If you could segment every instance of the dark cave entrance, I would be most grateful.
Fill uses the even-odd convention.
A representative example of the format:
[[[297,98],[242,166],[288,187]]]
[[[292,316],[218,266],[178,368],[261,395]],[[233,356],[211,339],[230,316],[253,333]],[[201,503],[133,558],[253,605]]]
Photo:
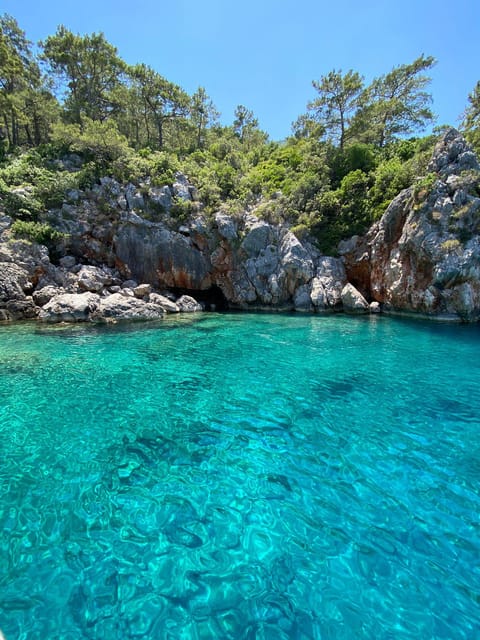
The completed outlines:
[[[180,297],[182,295],[189,295],[203,305],[206,311],[225,311],[229,309],[229,304],[222,291],[217,285],[215,285],[205,290],[196,290],[181,288],[171,288],[170,290],[176,297]]]

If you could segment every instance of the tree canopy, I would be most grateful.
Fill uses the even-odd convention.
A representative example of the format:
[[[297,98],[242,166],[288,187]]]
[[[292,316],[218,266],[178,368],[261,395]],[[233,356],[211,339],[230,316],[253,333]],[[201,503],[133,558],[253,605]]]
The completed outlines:
[[[358,73],[351,70],[344,75],[339,71],[334,70],[322,77],[321,81],[312,81],[313,87],[318,91],[319,96],[307,105],[308,110],[313,113],[314,119],[320,123],[331,139],[339,143],[340,149],[344,147],[351,122],[359,106],[359,101],[363,87],[363,79]]]
[[[315,94],[293,125],[292,135],[282,142],[270,141],[253,111],[240,103],[233,112],[230,125],[219,124],[220,115],[203,85],[191,94],[145,63],[128,65],[102,33],[76,34],[62,25],[35,48],[12,16],[0,15],[0,200],[7,213],[29,222],[43,209],[61,200],[61,190],[90,185],[104,174],[131,181],[147,179],[155,184],[173,183],[177,171],[183,171],[197,187],[206,213],[221,208],[233,211],[254,205],[259,214],[289,223],[299,234],[305,232],[316,238],[320,249],[332,251],[341,238],[363,231],[382,214],[391,198],[425,171],[434,136],[414,137],[433,122],[428,74],[436,60],[423,54],[410,63],[400,65],[367,83],[358,71],[333,69],[312,83]],[[469,141],[480,150],[480,80],[469,96],[462,126]],[[81,159],[75,175],[61,172],[64,155],[74,153]],[[21,200],[15,192],[17,185],[30,185],[30,195]]]

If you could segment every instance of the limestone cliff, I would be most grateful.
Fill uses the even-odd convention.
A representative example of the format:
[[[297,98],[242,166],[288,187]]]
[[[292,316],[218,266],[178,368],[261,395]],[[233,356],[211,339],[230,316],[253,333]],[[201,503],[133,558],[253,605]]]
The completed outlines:
[[[340,252],[345,262],[347,277],[368,299],[377,301],[387,310],[395,312],[411,312],[424,314],[431,317],[477,322],[480,316],[480,173],[477,159],[458,132],[450,128],[436,147],[428,169],[430,173],[412,187],[401,192],[392,202],[380,220],[362,237],[354,237],[340,244]]]
[[[341,258],[325,257],[308,242],[297,238],[287,227],[270,223],[257,216],[255,209],[233,216],[221,211],[206,217],[197,201],[196,189],[180,174],[173,186],[123,185],[110,178],[104,178],[90,190],[69,192],[62,207],[45,213],[44,220],[69,237],[58,250],[62,256],[58,264],[51,264],[46,248],[11,239],[11,219],[0,216],[0,319],[40,318],[47,321],[137,318],[154,319],[166,313],[199,309],[195,301],[178,299],[188,292],[205,301],[213,290],[230,308],[291,310],[325,312],[342,310],[353,313],[373,311],[411,312],[471,322],[480,318],[480,172],[476,158],[457,131],[449,129],[436,148],[426,176],[398,195],[381,218],[363,237],[354,237],[339,244]],[[193,214],[180,224],[172,207],[178,200],[187,202]]]

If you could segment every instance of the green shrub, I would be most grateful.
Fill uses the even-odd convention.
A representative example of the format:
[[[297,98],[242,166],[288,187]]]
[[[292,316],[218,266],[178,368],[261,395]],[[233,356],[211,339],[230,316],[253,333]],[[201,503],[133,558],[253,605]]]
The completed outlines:
[[[363,143],[354,143],[347,146],[343,149],[335,149],[332,153],[332,157],[330,161],[332,185],[337,186],[345,176],[354,171],[359,170],[364,173],[368,173],[374,169],[376,162],[374,148],[372,145]]]
[[[115,123],[111,119],[103,122],[95,121],[85,117],[82,121],[82,125],[72,124],[55,123],[52,128],[51,135],[52,142],[62,153],[75,152],[105,168],[114,161],[132,154],[133,150],[129,147],[127,139],[119,132]]]
[[[18,193],[9,190],[9,188],[0,184],[0,200],[6,214],[15,219],[28,220],[36,219],[43,209],[42,203],[34,197],[31,191],[25,191]]]
[[[416,203],[420,203],[427,197],[429,193],[433,188],[437,180],[437,175],[431,172],[426,175],[415,182],[414,189],[414,198]]]
[[[51,227],[49,224],[32,221],[16,220],[12,225],[11,230],[14,236],[24,238],[31,241],[49,246],[51,246],[65,237],[65,235]]]
[[[197,204],[191,201],[187,200],[177,199],[173,204],[170,210],[170,216],[180,223],[186,223],[195,211],[196,212],[198,208]]]
[[[308,237],[310,231],[308,226],[305,224],[300,223],[302,224],[298,224],[291,227],[290,230],[299,240],[302,240]]]
[[[402,162],[398,157],[394,157],[379,164],[373,176],[373,184],[369,191],[368,197],[369,201],[369,205],[372,215],[372,220],[376,220],[383,214],[391,200],[403,190],[411,185],[413,178],[410,162]]]

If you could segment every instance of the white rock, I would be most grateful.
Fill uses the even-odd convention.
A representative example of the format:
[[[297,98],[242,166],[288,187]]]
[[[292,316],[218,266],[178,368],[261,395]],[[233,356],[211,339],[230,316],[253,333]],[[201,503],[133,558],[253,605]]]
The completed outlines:
[[[347,283],[342,290],[341,297],[344,310],[347,313],[369,313],[369,305],[362,294],[350,283]]]
[[[193,297],[186,295],[182,295],[176,302],[178,307],[181,312],[195,312],[203,310],[202,305],[196,301]]]
[[[166,297],[156,293],[151,293],[149,296],[149,302],[156,305],[160,306],[165,312],[170,313],[178,313],[180,310],[177,304]]]
[[[140,284],[136,287],[133,289],[135,297],[139,298],[143,298],[147,296],[151,293],[152,288],[150,284],[149,284],[143,283],[145,284]]]
[[[89,292],[78,294],[64,294],[56,295],[47,302],[41,310],[38,318],[44,322],[75,322],[88,321],[91,315],[98,307],[101,297],[97,294]]]

